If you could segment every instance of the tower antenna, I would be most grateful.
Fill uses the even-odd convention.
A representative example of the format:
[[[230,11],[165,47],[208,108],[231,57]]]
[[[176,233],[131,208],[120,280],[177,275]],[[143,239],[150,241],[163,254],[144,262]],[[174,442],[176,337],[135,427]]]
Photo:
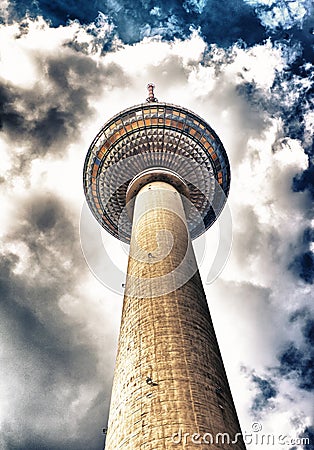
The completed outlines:
[[[154,92],[155,84],[153,83],[149,83],[147,86],[148,91],[149,95],[147,99],[145,100],[148,102],[158,102],[158,99],[155,97]]]

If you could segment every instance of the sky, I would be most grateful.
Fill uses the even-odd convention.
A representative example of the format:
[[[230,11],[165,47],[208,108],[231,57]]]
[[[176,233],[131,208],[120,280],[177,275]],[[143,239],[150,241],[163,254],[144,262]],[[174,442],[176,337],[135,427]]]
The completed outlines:
[[[216,225],[205,234],[205,255],[199,263],[208,301],[243,432],[254,436],[255,442],[247,445],[248,450],[271,448],[293,450],[314,449],[313,407],[314,275],[314,250],[313,81],[314,9],[310,0],[192,0],[160,2],[131,0],[63,1],[2,1],[0,7],[0,195],[1,212],[0,233],[0,446],[1,450],[97,450],[103,448],[104,438],[102,429],[106,427],[122,303],[121,282],[126,270],[127,248],[94,225],[103,246],[98,252],[107,252],[105,280],[93,275],[93,262],[85,260],[81,246],[97,247],[93,238],[80,237],[80,224],[85,220],[82,169],[89,145],[106,120],[123,109],[146,100],[146,83],[155,82],[158,100],[184,106],[203,117],[220,136],[230,159],[232,178],[228,206],[231,213],[233,242],[229,258],[218,279],[207,283],[215,239],[220,236]],[[261,433],[271,434],[276,440],[275,447],[257,440]],[[277,440],[281,434],[287,437],[283,446]],[[263,428],[258,432],[251,427],[256,422]],[[306,446],[301,439],[311,439]]]

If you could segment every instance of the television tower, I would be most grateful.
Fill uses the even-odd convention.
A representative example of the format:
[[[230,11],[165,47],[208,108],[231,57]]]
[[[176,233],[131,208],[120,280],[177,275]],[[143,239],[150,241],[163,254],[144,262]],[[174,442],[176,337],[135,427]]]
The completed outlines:
[[[97,220],[107,231],[124,242],[130,243],[130,249],[117,357],[116,362],[105,450],[224,449],[241,450],[245,449],[236,412],[214,330],[191,242],[211,226],[223,208],[229,191],[230,179],[230,168],[225,150],[217,135],[205,121],[191,111],[175,105],[158,101],[154,94],[154,84],[149,84],[147,102],[122,111],[107,122],[90,145],[84,167],[84,190],[89,207]]]

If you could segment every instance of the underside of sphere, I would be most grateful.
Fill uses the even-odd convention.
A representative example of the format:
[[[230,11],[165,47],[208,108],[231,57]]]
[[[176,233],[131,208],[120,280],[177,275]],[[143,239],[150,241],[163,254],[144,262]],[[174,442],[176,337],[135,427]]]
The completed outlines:
[[[100,224],[109,232],[123,241],[129,243],[131,234],[131,220],[126,209],[126,194],[131,181],[146,169],[169,169],[182,178],[188,187],[191,206],[187,221],[192,239],[196,238],[212,225],[222,210],[229,192],[230,178],[229,162],[223,146],[217,135],[205,121],[187,109],[167,103],[145,103],[123,111],[108,121],[97,135],[90,147],[84,164],[84,189],[89,207]]]

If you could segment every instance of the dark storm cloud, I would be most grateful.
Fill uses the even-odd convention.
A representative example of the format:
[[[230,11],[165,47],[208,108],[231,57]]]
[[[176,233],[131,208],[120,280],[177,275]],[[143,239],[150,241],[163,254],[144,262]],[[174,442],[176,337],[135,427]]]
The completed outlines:
[[[304,308],[298,309],[290,315],[289,322],[291,323],[295,323],[299,321],[299,320],[303,320],[302,321],[307,318],[307,317],[310,313],[310,312],[305,306]]]
[[[304,430],[298,437],[298,439],[300,443],[300,447],[299,444],[296,448],[296,445],[288,450],[297,450],[301,448],[303,449],[304,450],[314,450],[314,428],[313,426],[309,426],[304,429]],[[302,447],[301,447],[301,443],[302,443]]]
[[[307,391],[312,391],[314,388],[314,319],[310,317],[310,312],[304,309],[292,315],[291,320],[294,322],[298,321],[303,325],[299,325],[302,333],[303,341],[298,347],[294,342],[290,344],[279,354],[278,358],[281,365],[277,369],[280,376],[291,377],[295,379],[299,387]]]
[[[282,84],[285,83],[293,89],[298,89],[298,95],[295,102],[289,107],[282,102],[281,101],[282,115],[285,121],[285,131],[287,135],[294,139],[299,139],[303,140],[305,128],[304,119],[304,112],[308,110],[312,104],[314,88],[313,81],[313,76],[310,65],[304,65],[299,54],[293,62],[292,60],[285,72],[278,74],[273,87],[272,90],[277,98],[282,88]],[[313,152],[313,143],[310,138],[309,142],[305,142],[307,152]]]
[[[260,412],[266,408],[270,408],[271,400],[275,398],[277,394],[277,391],[272,380],[270,379],[262,378],[253,374],[252,379],[258,390],[259,391],[254,398],[251,409],[255,416],[258,416]]]
[[[312,251],[308,250],[309,245],[314,241],[314,229],[310,228],[306,228],[303,234],[303,236],[298,248],[299,253],[295,257],[289,265],[289,269],[297,276],[301,278],[304,282],[309,284],[313,284],[314,280],[314,255]]]
[[[313,252],[309,250],[295,257],[295,258],[289,267],[295,275],[299,276],[305,283],[313,284],[314,280],[314,256]]]
[[[60,156],[65,152],[67,144],[75,142],[80,136],[82,122],[95,113],[89,102],[90,98],[99,94],[105,89],[109,89],[119,83],[122,87],[126,81],[126,77],[120,68],[111,63],[105,68],[99,68],[96,63],[90,57],[78,52],[65,48],[62,54],[57,58],[51,55],[38,55],[36,61],[43,74],[31,88],[23,88],[4,81],[0,85],[0,132],[4,133],[11,141],[28,147],[28,152],[21,155],[19,159],[20,164],[23,165],[35,156],[43,157],[48,153]]]
[[[299,437],[303,439],[308,439],[308,441],[309,443],[304,445],[303,448],[305,450],[314,450],[314,428],[313,426],[309,426],[305,428],[303,432]]]
[[[313,163],[314,157],[314,150],[312,150],[310,154],[311,159],[309,162],[309,167],[301,174],[295,177],[293,185],[293,189],[297,192],[300,191],[305,192],[303,191],[308,190],[310,193],[312,198],[314,199],[314,161]]]
[[[64,25],[69,20],[77,19],[85,25],[96,19],[99,10],[109,16],[116,27],[117,35],[126,43],[134,43],[142,39],[145,34],[153,35],[160,34],[165,38],[186,37],[190,32],[190,27],[200,28],[201,33],[209,43],[215,42],[223,46],[229,46],[237,40],[242,39],[249,44],[261,43],[266,36],[264,30],[253,8],[242,0],[233,1],[225,0],[212,0],[205,2],[186,0],[184,2],[173,0],[167,2],[157,1],[145,1],[136,0],[131,3],[124,0],[99,0],[95,2],[86,2],[82,1],[72,2],[58,0],[53,2],[42,0],[33,4],[23,1],[10,1],[10,13],[11,19],[20,19],[28,13],[32,16],[42,15],[52,22],[53,26]]]
[[[16,226],[5,243],[22,244],[30,251],[29,259],[20,257],[16,254],[8,252],[0,257],[0,299],[1,323],[0,327],[4,355],[6,359],[6,376],[10,378],[13,389],[10,400],[10,412],[5,419],[1,437],[6,449],[42,449],[95,450],[101,448],[103,437],[100,430],[105,426],[105,392],[99,392],[101,384],[97,372],[97,359],[91,343],[87,340],[78,324],[73,325],[60,308],[58,303],[61,296],[73,291],[80,272],[85,265],[80,250],[75,228],[71,222],[69,212],[58,198],[51,195],[34,196],[29,200],[25,199],[16,218]],[[94,398],[87,409],[76,413],[71,409],[85,387]],[[18,268],[19,264],[28,265],[21,273]],[[87,417],[91,412],[93,416],[93,422]],[[72,427],[75,429],[75,433],[67,431]]]
[[[292,343],[279,357],[280,366],[279,370],[279,374],[285,376],[291,376],[297,379],[297,382],[300,388],[307,390],[312,390],[314,386],[314,369],[313,371],[314,358],[313,354],[311,354],[299,349]]]

